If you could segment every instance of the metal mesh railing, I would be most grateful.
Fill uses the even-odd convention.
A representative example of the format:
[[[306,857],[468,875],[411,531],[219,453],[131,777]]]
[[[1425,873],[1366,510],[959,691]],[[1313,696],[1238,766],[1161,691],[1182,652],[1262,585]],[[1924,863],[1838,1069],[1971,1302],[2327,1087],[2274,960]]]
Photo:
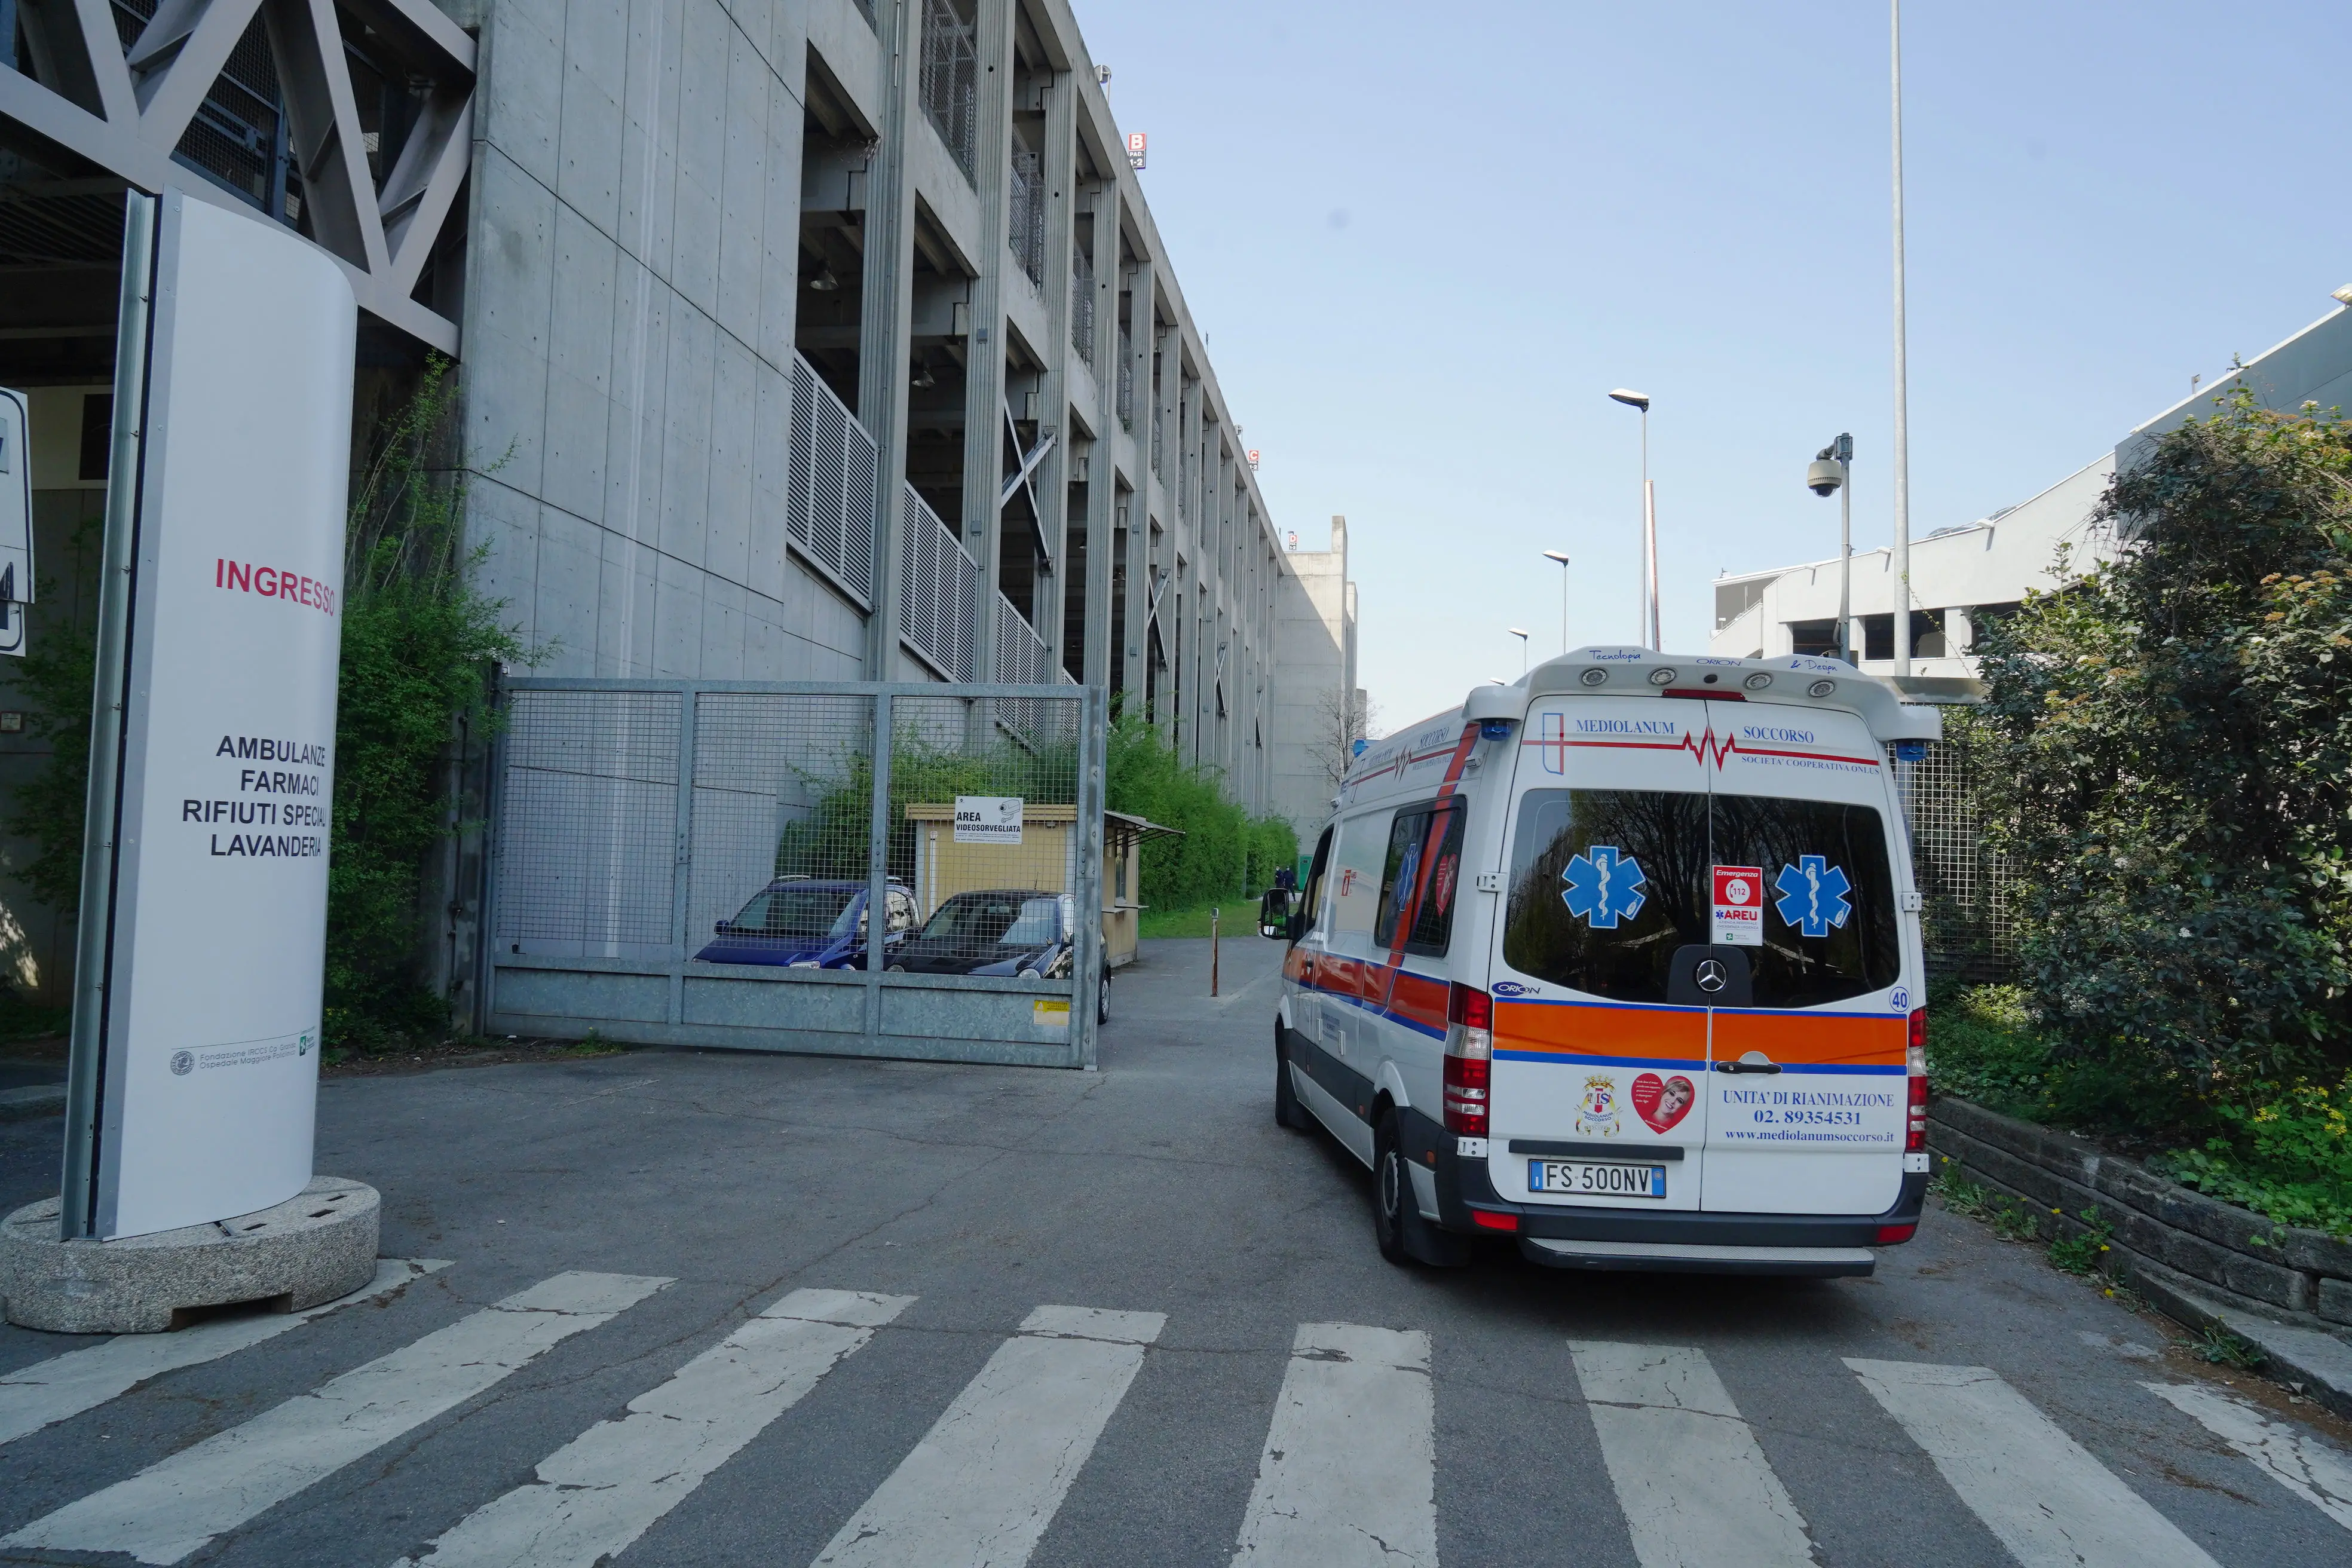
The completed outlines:
[[[854,958],[866,925],[873,774],[873,703],[862,697],[705,692],[697,695],[687,938],[715,962],[775,961],[840,964]],[[903,932],[911,909],[903,893],[885,924]]]
[[[1897,765],[1923,907],[1923,928],[1931,970],[1972,981],[2003,978],[2014,961],[2016,936],[2007,860],[1984,843],[1972,748],[1964,733],[1928,744],[1921,760]]]
[[[517,691],[510,700],[505,742],[507,763],[498,823],[502,877],[494,934],[501,952],[575,957],[634,958],[667,956],[674,944],[673,897],[682,699],[673,692]]]
[[[1008,243],[1032,283],[1043,288],[1045,205],[1039,156],[1034,153],[1016,146],[1010,162]]]
[[[792,403],[786,500],[788,534],[794,546],[864,608],[872,608],[874,538],[878,450],[874,440],[809,363],[795,352],[791,371]]]
[[[1132,431],[1134,416],[1135,371],[1131,336],[1122,321],[1118,336],[1118,360],[1116,374],[1116,413],[1123,427]]]
[[[736,980],[792,980],[820,971],[1024,977],[1003,961],[1027,953],[1046,980],[1071,974],[1083,910],[1099,895],[1099,872],[1079,817],[1087,745],[1100,745],[1104,716],[1093,693],[1047,679],[1002,683],[977,695],[948,686],[838,688],[525,679],[507,692],[489,922],[509,1014],[625,1024],[731,1027],[784,1016],[745,992],[681,994],[646,985],[666,972],[686,981],[719,966]],[[1068,1037],[1066,1018],[1018,1003],[990,1026],[1014,1041]],[[858,1030],[855,1003],[828,991],[778,1026]],[[969,952],[955,915],[929,933],[917,928],[956,900],[1018,928],[985,931]],[[1014,663],[1034,669],[1043,649],[1004,605]],[[910,1032],[954,1035],[954,1018],[932,1011]],[[885,951],[876,963],[870,900],[879,897]],[[887,847],[878,896],[871,854],[877,840]],[[919,934],[958,940],[906,948]]]
[[[1055,898],[1076,888],[1078,750],[1082,708],[1075,700],[974,702],[944,697],[899,697],[895,700],[890,769],[890,873],[910,884],[920,916],[928,921],[950,898],[998,891]],[[1019,799],[1021,824],[1017,836],[997,843],[960,842],[953,816],[956,800],[973,796]]]
[[[919,91],[923,110],[967,179],[976,179],[978,61],[975,24],[953,0],[924,0]]]
[[[910,485],[902,489],[898,593],[901,638],[942,679],[967,682],[982,679],[977,671],[980,568],[960,541]]]
[[[1074,246],[1071,300],[1071,343],[1077,355],[1091,363],[1095,351],[1096,312],[1096,276],[1091,259],[1084,246]]]

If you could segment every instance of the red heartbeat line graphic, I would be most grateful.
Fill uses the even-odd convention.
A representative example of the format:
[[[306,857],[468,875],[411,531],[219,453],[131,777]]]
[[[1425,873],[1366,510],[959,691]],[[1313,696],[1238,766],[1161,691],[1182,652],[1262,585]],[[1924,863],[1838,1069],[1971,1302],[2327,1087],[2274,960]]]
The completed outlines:
[[[1686,734],[1675,741],[1573,739],[1551,728],[1559,715],[1546,715],[1546,734],[1528,736],[1521,744],[1555,753],[1546,758],[1547,771],[1564,772],[1567,748],[1657,750],[1692,753],[1703,767],[1710,759],[1719,771],[1729,754],[1834,762],[1870,767],[1880,766],[1880,760],[1801,751],[1741,745],[1736,735],[1715,736],[1711,725],[1699,734]]]

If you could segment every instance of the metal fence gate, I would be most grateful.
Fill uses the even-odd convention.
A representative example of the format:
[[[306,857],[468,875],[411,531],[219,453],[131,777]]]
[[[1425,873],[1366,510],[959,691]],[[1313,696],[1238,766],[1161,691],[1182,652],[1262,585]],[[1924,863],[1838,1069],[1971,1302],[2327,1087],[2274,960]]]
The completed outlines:
[[[1102,965],[1103,762],[1108,719],[1103,691],[1077,687],[518,679],[507,682],[493,778],[482,1028],[503,1034],[850,1055],[1090,1068]],[[923,973],[942,927],[974,931],[1009,918],[1005,947],[1054,930],[1071,938],[1042,973]],[[996,821],[958,823],[958,801],[991,801]]]

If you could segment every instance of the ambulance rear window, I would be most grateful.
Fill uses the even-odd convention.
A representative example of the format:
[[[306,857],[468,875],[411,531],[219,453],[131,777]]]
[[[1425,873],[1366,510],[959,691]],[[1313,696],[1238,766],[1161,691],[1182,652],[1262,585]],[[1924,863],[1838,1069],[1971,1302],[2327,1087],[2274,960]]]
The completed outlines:
[[[1900,978],[1899,940],[1884,818],[1872,808],[1824,801],[1645,791],[1538,790],[1523,796],[1515,830],[1504,936],[1504,961],[1521,974],[1615,1001],[1659,1003],[1666,999],[1670,960],[1678,946],[1711,943],[1713,866],[1760,867],[1765,886],[1761,946],[1741,948],[1752,977],[1752,1006],[1781,1008],[1816,1007],[1885,989]]]
[[[1899,979],[1900,951],[1885,827],[1881,813],[1870,807],[1823,801],[1717,795],[1712,800],[1714,859],[1720,864],[1759,866],[1764,872],[1764,914],[1761,947],[1748,949],[1754,1005],[1810,1008],[1888,988]]]
[[[1617,1001],[1664,1002],[1671,958],[1680,945],[1706,942],[1711,917],[1706,795],[1688,793],[1604,790],[1540,790],[1524,795],[1519,808],[1506,916],[1504,961],[1531,977]]]

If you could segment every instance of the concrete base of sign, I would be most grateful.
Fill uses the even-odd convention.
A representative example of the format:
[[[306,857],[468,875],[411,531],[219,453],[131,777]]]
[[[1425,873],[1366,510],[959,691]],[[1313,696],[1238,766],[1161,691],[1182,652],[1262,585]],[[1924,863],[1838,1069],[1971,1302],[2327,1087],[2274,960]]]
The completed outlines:
[[[379,1236],[380,1197],[371,1186],[341,1178],[316,1177],[298,1196],[273,1207],[224,1221],[113,1241],[60,1241],[58,1232],[59,1202],[53,1198],[21,1208],[0,1223],[0,1312],[11,1324],[54,1332],[102,1333],[158,1332],[180,1326],[203,1309],[251,1302],[299,1311],[358,1289],[374,1276]]]

